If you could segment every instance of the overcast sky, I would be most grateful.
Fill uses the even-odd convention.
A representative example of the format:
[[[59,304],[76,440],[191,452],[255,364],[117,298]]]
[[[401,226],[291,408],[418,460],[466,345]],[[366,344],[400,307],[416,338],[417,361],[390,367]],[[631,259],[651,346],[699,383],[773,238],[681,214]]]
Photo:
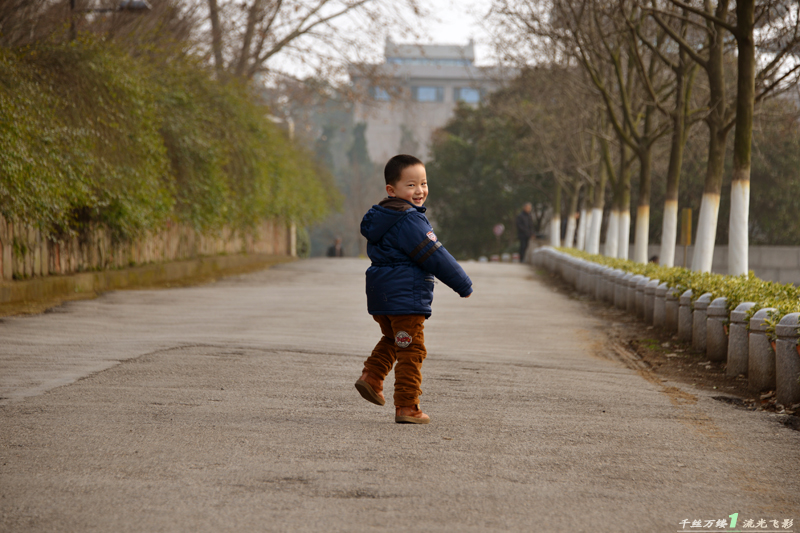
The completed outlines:
[[[477,64],[482,65],[494,63],[487,33],[481,26],[480,19],[489,11],[491,0],[427,0],[424,4],[432,14],[424,19],[422,29],[427,36],[427,43],[456,44],[465,45],[471,37],[475,39]],[[407,42],[399,35],[391,35],[396,42]]]

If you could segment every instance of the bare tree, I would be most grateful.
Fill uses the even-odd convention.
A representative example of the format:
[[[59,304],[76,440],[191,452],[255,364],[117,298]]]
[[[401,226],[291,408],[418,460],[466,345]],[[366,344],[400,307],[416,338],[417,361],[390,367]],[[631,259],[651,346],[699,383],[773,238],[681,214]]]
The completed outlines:
[[[691,102],[698,67],[679,46],[677,52],[670,53],[651,41],[645,33],[642,26],[628,22],[633,37],[631,49],[636,56],[644,88],[657,108],[671,123],[671,136],[669,161],[666,179],[666,190],[662,226],[662,235],[660,255],[660,264],[673,267],[677,235],[678,213],[678,196],[684,149],[690,127],[702,118],[702,114],[692,109]],[[672,83],[659,88],[647,73],[640,51],[641,46],[646,47],[667,66],[674,76]],[[676,21],[676,29],[683,38],[687,38],[689,25],[685,12],[683,17]],[[674,100],[672,107],[662,102],[658,91],[671,90]]]
[[[563,246],[574,246],[578,217],[578,206],[581,192],[587,184],[592,184],[591,166],[597,166],[591,148],[592,141],[591,120],[594,108],[585,104],[592,101],[592,94],[586,91],[580,69],[551,65],[545,68],[527,69],[517,83],[524,85],[524,89],[507,91],[505,97],[492,100],[490,104],[498,113],[527,127],[528,149],[535,153],[542,167],[541,172],[551,177],[557,190],[557,199],[564,192],[568,194],[567,224]],[[553,238],[561,233],[561,219],[560,206],[554,205],[551,228]]]
[[[630,234],[630,178],[633,158],[639,161],[639,203],[637,213],[635,259],[646,263],[649,226],[649,211],[653,144],[669,130],[669,125],[659,117],[656,106],[667,91],[660,87],[654,92],[656,103],[645,97],[640,77],[645,77],[654,84],[661,84],[663,67],[650,49],[630,51],[638,46],[638,40],[630,38],[627,23],[641,27],[648,17],[636,4],[626,1],[604,3],[587,0],[555,0],[543,1],[529,0],[516,2],[502,1],[496,3],[496,12],[518,32],[527,33],[530,39],[545,40],[561,61],[574,61],[584,69],[603,103],[616,139],[618,154],[615,165],[611,164],[610,146],[606,141],[601,147],[604,157],[606,177],[612,186],[613,198],[606,240],[606,254],[627,259]],[[656,32],[654,39],[658,50],[664,42],[663,32]]]
[[[800,44],[800,21],[798,16],[799,4],[780,0],[738,0],[734,14],[730,9],[731,0],[705,0],[701,7],[679,0],[664,0],[664,4],[670,4],[684,10],[682,15],[663,8],[651,8],[652,17],[682,49],[706,72],[709,85],[708,113],[705,120],[709,130],[708,163],[692,268],[701,271],[710,271],[715,243],[720,194],[722,185],[726,141],[731,128],[736,127],[734,143],[734,169],[730,228],[729,265],[731,274],[739,274],[747,272],[749,184],[753,110],[757,102],[797,82],[800,68],[795,56]],[[669,25],[666,19],[681,17],[706,31],[705,45],[701,51]],[[737,91],[734,97],[729,96],[725,75],[727,46],[725,35],[734,36],[737,49]],[[760,66],[757,60],[757,50],[763,58]],[[755,31],[758,26],[764,29],[758,36]]]
[[[218,72],[240,78],[251,79],[258,74],[282,72],[288,63],[308,69],[317,77],[327,78],[343,74],[346,66],[372,48],[373,43],[383,41],[385,27],[394,27],[399,32],[414,34],[413,26],[405,19],[423,14],[418,0],[406,0],[396,3],[385,0],[316,0],[312,2],[301,0],[248,0],[241,2],[230,0],[206,0],[208,6],[210,55]]]

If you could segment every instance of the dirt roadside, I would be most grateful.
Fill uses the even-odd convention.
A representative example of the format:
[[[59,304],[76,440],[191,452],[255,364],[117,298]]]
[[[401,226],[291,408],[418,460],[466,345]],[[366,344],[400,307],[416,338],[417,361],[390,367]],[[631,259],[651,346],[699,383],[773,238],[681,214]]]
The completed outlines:
[[[600,317],[609,324],[609,335],[614,343],[623,348],[628,354],[622,354],[623,359],[627,358],[630,366],[656,376],[661,381],[675,381],[717,393],[713,398],[742,409],[768,411],[781,415],[780,421],[788,427],[800,431],[800,404],[785,406],[776,403],[775,390],[758,393],[751,391],[748,387],[747,377],[743,375],[732,377],[726,376],[726,362],[711,362],[705,353],[694,350],[690,343],[681,342],[676,335],[650,325],[626,312],[580,293],[558,276],[543,269],[536,269],[537,274],[547,280],[549,285],[569,298],[583,302],[595,316]]]

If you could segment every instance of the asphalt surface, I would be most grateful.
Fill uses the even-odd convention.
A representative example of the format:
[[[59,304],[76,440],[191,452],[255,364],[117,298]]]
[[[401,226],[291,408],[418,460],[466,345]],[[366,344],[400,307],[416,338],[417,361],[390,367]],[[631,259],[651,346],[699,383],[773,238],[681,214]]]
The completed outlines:
[[[394,424],[391,400],[382,408],[362,400],[353,386],[363,361],[381,334],[366,312],[362,276],[368,262],[354,258],[302,261],[189,289],[113,292],[91,301],[72,302],[41,315],[1,319],[0,334],[0,532],[440,531],[645,532],[744,530],[747,520],[781,521],[760,531],[800,531],[800,434],[778,424],[772,414],[741,410],[684,384],[667,382],[625,362],[587,306],[554,291],[526,265],[468,263],[464,266],[476,285],[473,297],[464,300],[437,283],[433,317],[426,324],[427,348],[421,405],[433,420],[426,426]],[[391,374],[385,396],[392,398]],[[728,527],[737,512],[737,528]]]

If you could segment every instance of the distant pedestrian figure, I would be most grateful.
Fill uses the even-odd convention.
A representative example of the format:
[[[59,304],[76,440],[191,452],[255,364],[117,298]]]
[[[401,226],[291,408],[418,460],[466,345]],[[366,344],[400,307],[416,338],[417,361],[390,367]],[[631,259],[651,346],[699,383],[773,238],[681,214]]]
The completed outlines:
[[[342,240],[341,238],[337,237],[335,240],[334,244],[329,247],[327,251],[327,257],[343,257]]]
[[[528,202],[524,204],[522,211],[519,214],[516,219],[517,234],[520,241],[520,262],[525,262],[525,255],[529,242],[533,235],[533,219],[531,214],[532,210],[532,204]]]

